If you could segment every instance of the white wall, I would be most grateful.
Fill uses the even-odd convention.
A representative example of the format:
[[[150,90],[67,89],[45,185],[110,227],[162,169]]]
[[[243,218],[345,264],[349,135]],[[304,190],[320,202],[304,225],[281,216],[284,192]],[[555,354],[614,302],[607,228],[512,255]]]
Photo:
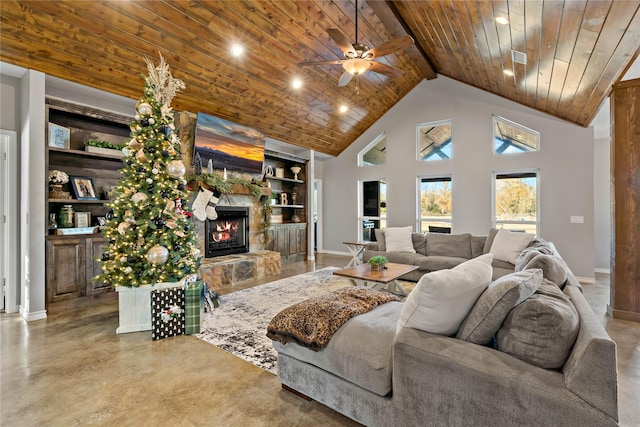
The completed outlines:
[[[415,225],[417,208],[416,177],[451,174],[453,179],[453,233],[486,234],[492,223],[492,172],[538,169],[540,174],[540,236],[553,242],[577,276],[592,278],[594,274],[594,173],[593,129],[579,127],[439,75],[437,80],[424,81],[380,119],[338,157],[323,162],[324,198],[324,249],[331,251],[345,251],[341,241],[358,238],[357,180],[387,179],[387,226]],[[497,156],[492,153],[492,114],[500,116],[541,132],[541,147],[538,152]],[[453,159],[434,162],[416,162],[416,124],[446,119],[453,120]],[[382,132],[386,132],[387,143],[387,165],[357,168],[357,153]],[[584,216],[584,224],[570,224],[571,215]]]
[[[594,213],[595,257],[595,269],[599,272],[610,272],[611,246],[610,242],[611,234],[611,187],[610,152],[611,148],[610,143],[610,138],[597,138],[594,142],[594,202],[595,206]]]

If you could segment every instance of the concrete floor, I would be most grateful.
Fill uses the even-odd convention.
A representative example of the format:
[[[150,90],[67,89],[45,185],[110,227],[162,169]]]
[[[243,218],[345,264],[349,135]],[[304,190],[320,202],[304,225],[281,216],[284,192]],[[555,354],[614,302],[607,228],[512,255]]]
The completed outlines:
[[[358,424],[315,402],[308,402],[282,390],[276,377],[207,343],[190,336],[183,336],[152,342],[149,332],[115,335],[118,318],[117,295],[110,293],[96,298],[84,298],[50,307],[48,319],[26,323],[17,315],[0,314],[0,425],[15,426],[131,425],[140,426],[170,425],[193,426],[350,426]],[[640,426],[639,396],[640,384],[640,324],[609,319],[604,315],[608,298],[608,276],[598,276],[597,285],[585,285],[585,294],[618,346],[620,417],[622,426]],[[280,276],[268,278],[274,280],[333,265],[345,265],[349,257],[320,254],[315,262],[286,263]],[[220,290],[223,294],[240,288]],[[259,283],[248,283],[245,288]]]

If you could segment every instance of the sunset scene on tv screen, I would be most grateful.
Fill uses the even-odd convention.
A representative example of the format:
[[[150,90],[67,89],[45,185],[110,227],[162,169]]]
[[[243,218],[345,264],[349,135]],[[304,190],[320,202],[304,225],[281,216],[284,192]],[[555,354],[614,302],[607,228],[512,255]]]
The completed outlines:
[[[199,154],[205,167],[210,159],[215,169],[225,169],[257,173],[261,172],[264,155],[264,146],[266,137],[263,133],[251,128],[203,113],[198,113],[197,120],[194,150],[194,155]]]

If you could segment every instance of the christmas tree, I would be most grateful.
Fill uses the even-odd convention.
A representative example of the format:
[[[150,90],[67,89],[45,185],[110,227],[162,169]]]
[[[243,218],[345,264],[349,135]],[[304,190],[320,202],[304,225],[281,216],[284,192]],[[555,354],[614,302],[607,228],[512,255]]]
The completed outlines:
[[[200,261],[200,251],[188,208],[185,201],[188,196],[185,177],[185,166],[181,159],[180,142],[176,134],[170,102],[178,91],[186,88],[181,80],[173,78],[164,59],[161,55],[157,68],[149,58],[145,58],[149,74],[143,77],[145,81],[144,93],[136,105],[135,121],[131,125],[131,140],[123,150],[125,167],[120,171],[122,176],[114,190],[114,196],[107,205],[110,209],[106,216],[107,221],[102,233],[109,243],[101,259],[102,274],[99,279],[115,286],[137,286],[165,282],[175,282],[188,275],[197,273]]]

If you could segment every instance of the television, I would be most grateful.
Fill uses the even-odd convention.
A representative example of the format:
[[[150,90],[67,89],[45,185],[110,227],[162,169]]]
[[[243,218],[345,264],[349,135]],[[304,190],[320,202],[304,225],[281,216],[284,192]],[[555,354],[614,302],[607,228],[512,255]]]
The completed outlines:
[[[194,148],[194,164],[198,155],[201,160],[203,170],[207,170],[210,160],[214,169],[242,172],[253,174],[262,174],[263,168],[266,135],[252,128],[203,113],[198,113],[197,117]]]

